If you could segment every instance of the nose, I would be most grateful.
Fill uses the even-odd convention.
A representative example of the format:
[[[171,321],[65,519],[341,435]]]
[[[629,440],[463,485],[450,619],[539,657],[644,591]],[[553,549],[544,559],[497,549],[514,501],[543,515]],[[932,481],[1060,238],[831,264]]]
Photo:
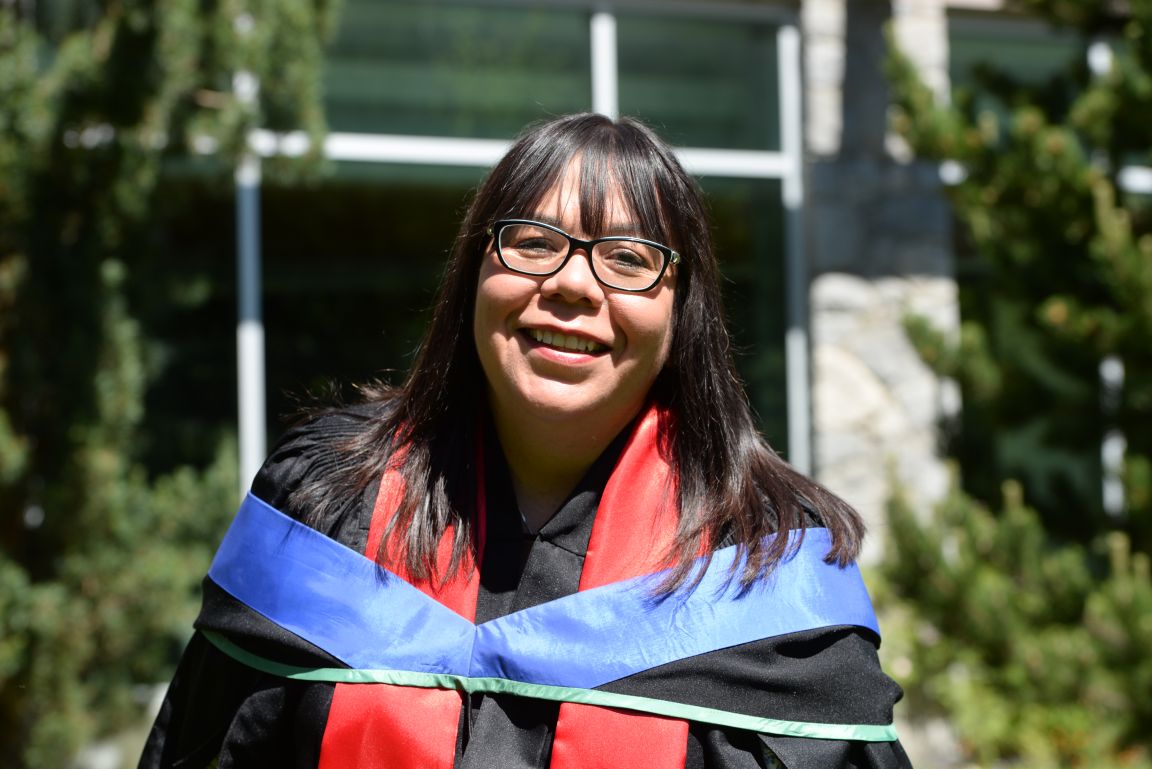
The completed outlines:
[[[589,251],[582,248],[576,248],[561,270],[545,279],[541,286],[541,291],[547,296],[556,296],[568,302],[597,305],[604,299],[603,288],[597,280],[592,270]]]

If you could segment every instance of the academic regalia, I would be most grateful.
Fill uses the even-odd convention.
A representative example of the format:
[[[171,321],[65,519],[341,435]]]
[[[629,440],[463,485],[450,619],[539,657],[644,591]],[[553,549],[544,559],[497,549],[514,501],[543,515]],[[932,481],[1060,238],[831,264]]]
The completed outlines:
[[[530,767],[583,766],[676,767],[908,767],[891,725],[891,709],[901,691],[880,669],[875,654],[879,639],[865,594],[846,610],[820,591],[853,594],[859,577],[822,564],[822,529],[810,529],[776,577],[802,573],[830,581],[791,594],[803,611],[764,597],[746,599],[724,578],[733,549],[719,549],[698,588],[659,601],[647,568],[632,579],[589,584],[589,572],[614,575],[607,551],[616,550],[598,508],[620,495],[621,467],[635,479],[641,435],[651,411],[604,452],[559,511],[535,536],[525,536],[499,445],[490,436],[482,453],[479,576],[453,596],[424,584],[422,592],[355,553],[374,553],[398,490],[387,477],[330,519],[320,537],[295,522],[289,494],[302,483],[332,469],[332,442],[364,428],[368,414],[349,412],[316,420],[291,432],[266,462],[204,585],[204,607],[141,760],[141,767],[284,767],[379,766]],[[310,569],[348,574],[312,590],[286,589]],[[659,544],[669,528],[659,523],[649,535]],[[768,602],[761,613],[744,611],[754,599]],[[782,579],[781,595],[796,586]]]

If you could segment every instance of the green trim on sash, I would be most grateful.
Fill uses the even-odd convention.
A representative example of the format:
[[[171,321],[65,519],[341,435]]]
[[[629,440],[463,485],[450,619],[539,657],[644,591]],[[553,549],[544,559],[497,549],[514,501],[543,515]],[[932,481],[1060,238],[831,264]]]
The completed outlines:
[[[472,693],[501,693],[530,698],[625,709],[768,734],[808,738],[878,742],[894,741],[898,739],[894,725],[850,724],[829,724],[765,718],[663,700],[596,690],[525,683],[501,678],[477,678],[453,675],[389,670],[370,670],[343,668],[310,668],[287,665],[253,654],[214,631],[199,631],[218,649],[238,662],[262,672],[294,680],[339,683],[378,683],[425,688],[449,689]]]

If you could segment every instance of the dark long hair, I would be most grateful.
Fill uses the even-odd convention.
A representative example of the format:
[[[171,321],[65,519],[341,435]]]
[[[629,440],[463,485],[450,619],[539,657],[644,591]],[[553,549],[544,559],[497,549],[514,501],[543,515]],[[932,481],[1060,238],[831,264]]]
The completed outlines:
[[[673,545],[675,568],[665,587],[673,590],[691,576],[693,558],[710,543],[737,543],[746,555],[738,580],[746,587],[769,572],[788,550],[785,537],[768,538],[769,533],[808,526],[814,518],[830,530],[833,545],[826,559],[845,563],[856,557],[863,534],[862,520],[847,504],[789,466],[767,444],[758,431],[735,367],[723,318],[718,269],[700,191],[669,149],[651,130],[635,120],[580,113],[538,125],[524,132],[480,186],[461,224],[423,343],[403,387],[367,389],[369,398],[380,404],[379,417],[365,430],[340,444],[336,473],[300,486],[292,502],[318,525],[352,494],[363,493],[392,464],[405,481],[405,495],[385,537],[391,552],[414,576],[450,577],[473,544],[472,514],[476,429],[487,403],[485,382],[473,340],[472,323],[481,260],[488,245],[487,227],[496,219],[531,215],[574,158],[579,157],[581,227],[590,234],[602,231],[610,188],[619,190],[647,237],[669,244],[684,256],[677,268],[670,355],[650,394],[673,416],[666,446],[677,480],[680,517]],[[445,574],[436,574],[435,557],[439,540],[450,525],[455,531],[453,558]]]

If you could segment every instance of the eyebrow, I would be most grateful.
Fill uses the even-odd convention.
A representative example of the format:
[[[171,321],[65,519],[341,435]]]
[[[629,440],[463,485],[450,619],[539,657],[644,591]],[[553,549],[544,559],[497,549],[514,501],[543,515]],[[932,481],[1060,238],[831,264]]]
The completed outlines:
[[[606,237],[621,236],[647,238],[637,223],[630,221],[610,223],[598,237]],[[564,231],[561,220],[551,216],[538,214],[530,217],[532,220],[553,226]]]

